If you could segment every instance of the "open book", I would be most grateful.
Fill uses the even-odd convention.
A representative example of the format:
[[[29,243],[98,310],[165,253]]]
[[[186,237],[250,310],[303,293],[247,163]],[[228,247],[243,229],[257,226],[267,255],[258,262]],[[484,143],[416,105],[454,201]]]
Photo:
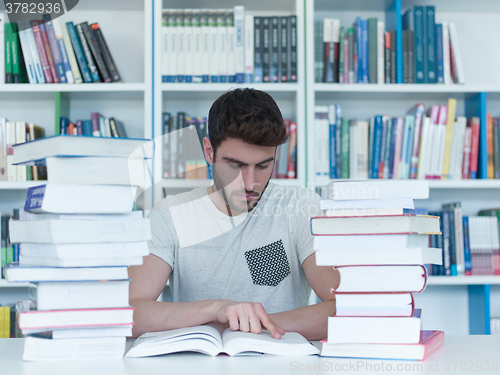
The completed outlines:
[[[259,334],[248,333],[227,329],[221,335],[217,329],[210,326],[203,325],[161,332],[146,333],[136,339],[132,347],[124,357],[139,357],[152,356],[187,351],[192,351],[214,356],[223,353],[233,356],[264,354],[279,355],[312,355],[319,354],[319,350],[298,333],[288,332],[279,339],[275,339],[267,330]]]

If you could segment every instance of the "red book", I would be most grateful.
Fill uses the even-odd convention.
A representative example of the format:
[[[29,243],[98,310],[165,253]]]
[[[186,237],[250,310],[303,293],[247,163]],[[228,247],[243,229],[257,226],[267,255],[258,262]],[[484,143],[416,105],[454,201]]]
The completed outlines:
[[[471,119],[472,127],[472,140],[471,145],[470,168],[470,179],[476,179],[477,177],[478,166],[479,144],[480,122],[479,117],[474,117]]]
[[[49,40],[46,32],[45,27],[43,22],[39,22],[40,28],[40,32],[43,43],[47,57],[54,83],[60,83],[55,64]]]
[[[100,117],[103,117],[100,113],[96,112],[94,112],[92,113],[91,114],[92,134],[93,136],[97,137],[106,136],[102,134],[101,134],[99,122]]]
[[[487,136],[487,156],[488,160],[487,167],[487,179],[494,179],[494,141],[493,122],[493,118],[491,114],[487,114],[486,126]]]
[[[31,23],[40,59],[46,83],[54,83],[54,82],[50,68],[50,65],[47,56],[42,38],[39,22],[34,19]]]
[[[288,159],[287,178],[292,179],[296,178],[296,163],[297,141],[297,125],[294,121],[290,125],[289,145],[288,154]]]
[[[470,160],[471,156],[472,134],[472,130],[471,121],[469,118],[468,123],[465,131],[464,142],[463,162],[462,167],[462,179],[469,179],[470,171],[470,166],[471,162]]]

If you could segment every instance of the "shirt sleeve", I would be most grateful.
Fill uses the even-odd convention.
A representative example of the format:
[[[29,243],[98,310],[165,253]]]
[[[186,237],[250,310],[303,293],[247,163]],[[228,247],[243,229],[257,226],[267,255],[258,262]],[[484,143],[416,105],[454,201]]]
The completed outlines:
[[[295,241],[298,258],[301,263],[314,252],[313,244],[314,240],[314,236],[311,234],[310,223],[310,219],[315,216],[320,216],[321,214],[320,198],[318,194],[309,189],[299,189],[298,199],[296,205],[295,213],[292,217],[293,221],[292,226],[296,235]]]
[[[175,250],[178,243],[177,236],[175,232],[173,221],[165,199],[155,205],[148,215],[151,227],[151,239],[148,243],[150,253],[160,258],[170,265],[173,271],[175,262]]]

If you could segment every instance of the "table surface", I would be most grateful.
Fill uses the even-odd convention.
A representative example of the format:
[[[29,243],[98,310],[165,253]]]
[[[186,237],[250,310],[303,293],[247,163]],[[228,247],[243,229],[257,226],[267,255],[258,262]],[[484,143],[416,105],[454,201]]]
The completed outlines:
[[[424,374],[500,374],[500,336],[446,336],[444,346],[425,361],[373,360],[323,357],[314,356],[286,357],[263,356],[259,357],[231,357],[225,356],[211,357],[196,353],[180,353],[154,357],[101,361],[30,362],[22,361],[24,339],[0,339],[0,374],[58,375],[56,374],[85,375],[110,374],[114,375],[129,374],[199,374],[208,375],[233,374],[237,375],[256,374],[334,374],[351,373],[361,374],[365,373]]]

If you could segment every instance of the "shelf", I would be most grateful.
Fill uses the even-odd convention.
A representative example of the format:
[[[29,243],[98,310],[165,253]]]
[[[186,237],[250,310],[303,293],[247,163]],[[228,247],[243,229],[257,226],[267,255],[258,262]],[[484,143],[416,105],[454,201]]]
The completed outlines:
[[[164,180],[162,184],[164,188],[186,189],[190,189],[204,186],[207,187],[212,185],[213,180],[205,179],[168,179]],[[284,186],[299,186],[299,182],[295,179],[273,179],[270,181],[279,185]]]
[[[45,184],[48,182],[45,180],[42,180],[38,181],[0,181],[0,190],[26,190],[31,187]]]
[[[161,83],[162,91],[167,92],[176,92],[180,91],[185,92],[225,92],[232,88],[242,88],[249,87],[268,92],[294,92],[298,90],[298,83],[244,83],[240,84],[234,83]]]
[[[59,92],[145,92],[145,83],[122,83],[118,82],[116,83],[93,83],[71,84],[0,84],[0,92],[11,93],[17,92],[24,93],[40,92],[44,93]]]
[[[429,189],[500,189],[500,179],[476,179],[472,180],[427,180],[429,184]],[[334,180],[332,180],[327,178],[319,177],[315,179],[315,186],[323,186]]]
[[[29,285],[29,283],[20,282],[10,283],[6,280],[4,279],[0,279],[0,288],[19,288],[28,287]]]
[[[500,285],[500,276],[487,275],[489,276],[431,276],[428,278],[427,287],[437,285]]]
[[[341,92],[342,93],[400,93],[408,94],[429,93],[476,93],[483,92],[496,93],[500,92],[500,85],[464,85],[454,84],[450,85],[438,84],[350,84],[328,83],[314,83],[314,89],[316,92],[329,93]]]

